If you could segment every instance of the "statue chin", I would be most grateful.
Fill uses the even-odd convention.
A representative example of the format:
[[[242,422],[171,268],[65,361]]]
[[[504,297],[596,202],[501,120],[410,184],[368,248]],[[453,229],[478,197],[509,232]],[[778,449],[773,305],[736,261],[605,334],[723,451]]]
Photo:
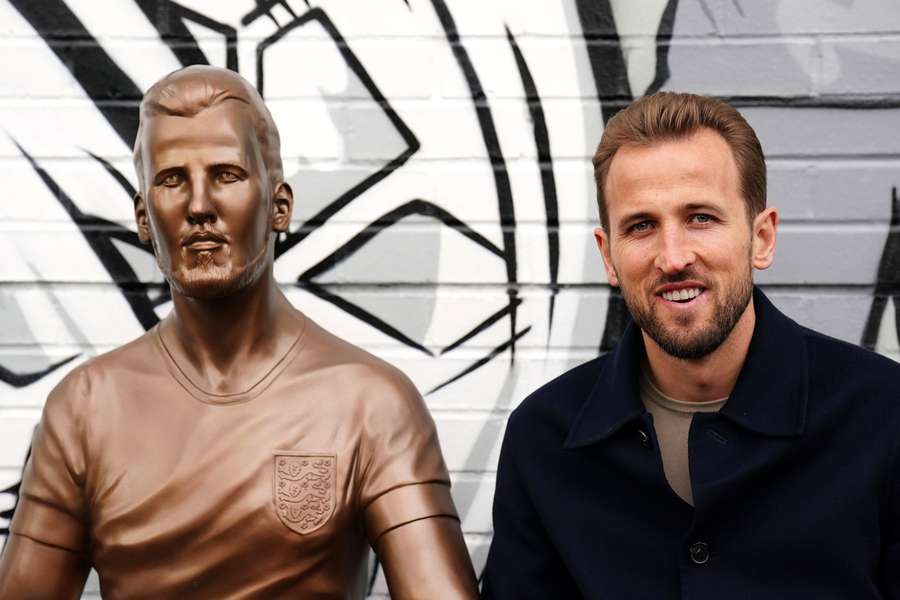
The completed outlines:
[[[182,269],[175,273],[165,273],[166,278],[173,290],[185,297],[206,300],[211,300],[224,298],[236,293],[257,281],[264,270],[264,265],[252,264],[239,269],[228,266],[200,266],[188,269]]]

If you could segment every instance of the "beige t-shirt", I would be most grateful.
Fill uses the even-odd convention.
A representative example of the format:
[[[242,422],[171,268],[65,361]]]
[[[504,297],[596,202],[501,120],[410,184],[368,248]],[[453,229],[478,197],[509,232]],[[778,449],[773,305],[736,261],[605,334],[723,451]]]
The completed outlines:
[[[308,322],[292,348],[264,378],[244,393],[218,396],[201,390],[178,369],[155,329],[131,343],[76,368],[51,392],[34,439],[11,532],[50,545],[86,554],[99,573],[103,599],[212,598],[362,598],[365,593],[369,544],[393,527],[429,516],[456,516],[434,424],[414,386],[398,370]]]
[[[697,412],[718,412],[726,402],[727,398],[704,402],[685,402],[674,399],[663,394],[651,381],[646,371],[642,370],[640,385],[640,397],[646,409],[653,417],[653,422],[659,446],[666,478],[673,491],[687,503],[693,507],[693,500],[690,476],[688,438],[693,415]]]

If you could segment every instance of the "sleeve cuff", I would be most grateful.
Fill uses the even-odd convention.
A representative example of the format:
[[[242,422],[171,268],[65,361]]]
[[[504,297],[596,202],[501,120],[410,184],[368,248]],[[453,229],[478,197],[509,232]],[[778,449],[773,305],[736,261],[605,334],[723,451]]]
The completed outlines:
[[[389,530],[413,521],[431,517],[444,516],[459,520],[450,492],[449,484],[432,482],[412,484],[392,489],[379,496],[365,508],[365,521],[368,538],[372,544],[382,535]]]

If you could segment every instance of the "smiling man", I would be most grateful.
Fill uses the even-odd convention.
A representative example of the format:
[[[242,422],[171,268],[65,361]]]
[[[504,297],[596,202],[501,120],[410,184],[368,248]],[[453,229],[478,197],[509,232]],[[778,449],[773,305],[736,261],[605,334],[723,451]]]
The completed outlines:
[[[766,269],[774,259],[778,211],[766,205],[766,166],[757,136],[737,111],[721,101],[690,94],[660,93],[640,99],[610,120],[594,158],[601,226],[595,233],[610,285],[619,288],[633,318],[613,352],[573,369],[532,394],[511,414],[501,453],[494,504],[494,534],[484,580],[485,599],[589,598],[899,599],[900,588],[900,366],[890,360],[804,328],[780,313],[752,281],[753,269]]]
[[[257,91],[234,72],[208,67],[190,67],[169,75],[149,89],[143,100],[134,159],[141,190],[134,206],[140,240],[150,243],[172,290],[173,310],[159,325],[132,343],[77,367],[51,392],[33,442],[10,535],[0,561],[0,598],[79,598],[91,565],[98,571],[103,598],[281,598],[360,599],[366,596],[369,546],[375,547],[393,598],[475,598],[476,583],[449,490],[449,480],[431,418],[414,386],[398,370],[323,330],[289,303],[273,278],[274,240],[289,227],[294,195],[283,177],[277,128]]]

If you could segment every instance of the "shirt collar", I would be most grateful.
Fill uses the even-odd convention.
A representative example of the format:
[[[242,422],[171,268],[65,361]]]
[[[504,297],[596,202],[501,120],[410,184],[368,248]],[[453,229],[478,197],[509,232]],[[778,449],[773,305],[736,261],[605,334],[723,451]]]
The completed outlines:
[[[753,335],[744,364],[729,399],[719,413],[747,430],[764,436],[791,437],[802,435],[805,426],[808,388],[808,368],[806,343],[802,328],[780,312],[758,288],[754,288],[753,298],[756,321]],[[643,414],[638,385],[644,349],[641,331],[633,322],[629,322],[620,341],[604,362],[596,381],[570,430],[565,444],[565,448],[577,448],[603,441]]]

